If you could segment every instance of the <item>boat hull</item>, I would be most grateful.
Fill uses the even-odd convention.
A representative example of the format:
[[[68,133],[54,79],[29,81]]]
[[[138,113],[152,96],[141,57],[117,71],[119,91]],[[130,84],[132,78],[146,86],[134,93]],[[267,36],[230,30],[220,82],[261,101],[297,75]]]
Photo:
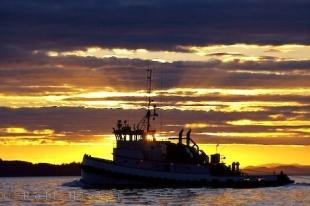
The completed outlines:
[[[248,175],[240,176],[215,176],[208,174],[201,174],[181,173],[173,172],[153,171],[135,168],[129,168],[117,165],[110,161],[102,159],[90,157],[85,155],[81,167],[81,180],[85,185],[86,187],[109,188],[120,188],[153,187],[206,187],[223,188],[227,187],[238,188],[268,187],[273,186],[279,186],[294,183],[285,175],[268,175],[252,176]]]

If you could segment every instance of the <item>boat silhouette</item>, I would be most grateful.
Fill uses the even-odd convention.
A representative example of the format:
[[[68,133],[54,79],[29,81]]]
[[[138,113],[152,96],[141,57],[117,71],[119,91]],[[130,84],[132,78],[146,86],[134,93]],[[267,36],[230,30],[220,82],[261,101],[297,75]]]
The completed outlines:
[[[113,150],[113,160],[109,160],[95,157],[85,154],[81,166],[81,181],[90,187],[117,188],[148,187],[223,187],[246,188],[257,187],[278,186],[290,184],[295,182],[282,172],[278,174],[254,175],[248,175],[242,172],[239,168],[239,162],[234,162],[228,166],[221,161],[221,154],[217,152],[214,154],[206,154],[192,138],[190,128],[183,137],[184,129],[180,130],[178,137],[170,138],[167,140],[157,140],[155,136],[156,130],[151,127],[151,121],[157,117],[156,106],[151,98],[152,86],[152,70],[148,68],[147,73],[148,86],[147,90],[148,96],[146,109],[146,113],[138,124],[131,126],[126,121],[118,120],[116,126],[113,130],[116,140],[116,146]]]

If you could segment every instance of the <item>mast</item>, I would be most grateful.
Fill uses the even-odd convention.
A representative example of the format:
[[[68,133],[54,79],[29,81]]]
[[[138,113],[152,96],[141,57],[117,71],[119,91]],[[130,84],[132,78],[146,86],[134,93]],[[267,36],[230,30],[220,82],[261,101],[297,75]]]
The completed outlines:
[[[152,69],[149,68],[145,71],[147,71],[147,92],[146,90],[147,96],[147,109],[146,113],[142,119],[137,125],[137,128],[140,129],[144,130],[144,134],[143,139],[145,139],[148,134],[152,135],[153,137],[154,138],[155,138],[154,135],[156,131],[151,129],[151,117],[154,121],[155,119],[155,117],[159,115],[156,112],[156,105],[152,105],[153,99],[151,98],[152,88]],[[152,112],[152,108],[153,106],[153,110]]]
[[[153,100],[152,101],[150,94],[151,96],[152,88],[152,69],[148,68],[147,71],[147,86],[148,100],[147,111],[146,115],[147,121],[147,133],[149,133],[150,125],[150,121],[151,113],[150,109],[151,103]]]

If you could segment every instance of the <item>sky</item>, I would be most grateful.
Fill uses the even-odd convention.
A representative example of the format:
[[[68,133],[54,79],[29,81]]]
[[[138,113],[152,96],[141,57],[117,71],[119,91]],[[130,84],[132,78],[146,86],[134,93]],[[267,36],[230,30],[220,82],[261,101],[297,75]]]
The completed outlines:
[[[84,153],[110,159],[115,142],[112,130],[119,118],[134,124],[144,115],[146,96],[146,68],[153,68],[153,90],[152,97],[157,105],[159,116],[151,125],[158,130],[158,140],[177,136],[179,130],[191,128],[193,137],[208,154],[216,152],[216,147],[226,158],[227,163],[237,160],[244,166],[276,163],[310,165],[310,2],[306,0],[187,0],[154,1],[140,0],[66,0],[0,0],[0,158],[8,160],[22,160],[34,162],[65,163],[81,160]]]

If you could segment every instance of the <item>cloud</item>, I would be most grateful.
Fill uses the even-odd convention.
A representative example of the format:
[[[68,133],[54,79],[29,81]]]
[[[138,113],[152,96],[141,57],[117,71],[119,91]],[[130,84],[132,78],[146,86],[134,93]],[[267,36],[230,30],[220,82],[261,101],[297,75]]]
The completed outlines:
[[[310,60],[281,60],[270,58],[264,59],[257,61],[243,61],[237,60],[226,62],[215,59],[203,62],[199,61],[177,61],[170,63],[160,63],[147,60],[119,58],[105,58],[70,56],[47,56],[45,52],[28,52],[20,48],[2,46],[0,56],[0,79],[2,83],[0,86],[0,92],[4,94],[36,95],[53,94],[59,95],[69,93],[78,93],[82,90],[106,90],[106,88],[121,90],[140,90],[145,88],[145,70],[150,64],[154,69],[154,88],[161,89],[179,87],[196,88],[217,87],[221,88],[236,87],[244,88],[267,87],[272,84],[274,88],[301,87],[310,87],[309,76]]]
[[[282,111],[277,108],[271,108],[265,111],[255,112],[217,112],[213,111],[207,112],[170,110],[159,110],[160,117],[153,125],[166,136],[176,136],[178,132],[181,128],[196,124],[205,125],[205,127],[197,127],[193,128],[193,137],[200,143],[234,143],[275,144],[310,144],[309,130],[306,129],[304,124],[310,116],[301,116],[294,113],[294,107],[287,111]],[[33,137],[35,141],[44,140],[49,140],[49,143],[58,142],[74,143],[102,141],[112,135],[112,127],[114,127],[118,119],[127,120],[132,124],[138,122],[145,112],[140,110],[102,109],[81,108],[59,107],[53,108],[22,108],[18,109],[0,108],[0,114],[2,118],[0,122],[0,141],[6,141],[13,138],[25,139],[29,142]],[[265,125],[266,121],[268,124],[274,121],[278,121],[270,117],[275,114],[281,114],[287,119],[283,119],[277,125]],[[231,125],[231,122],[239,122],[246,119],[254,125]],[[295,125],[290,125],[288,121],[293,121]],[[260,123],[255,126],[254,122]],[[290,120],[296,118],[298,120]]]
[[[94,0],[87,1],[77,0],[60,1],[22,0],[13,1],[3,0],[0,3],[1,24],[0,33],[0,41],[10,45],[15,45],[32,50],[38,49],[49,49],[64,50],[98,46],[110,48],[144,48],[152,50],[178,50],[179,46],[244,43],[251,44],[310,44],[310,37],[309,22],[310,16],[309,12],[310,5],[309,1],[300,0],[294,1],[285,0],[262,1],[255,0],[251,1],[238,0],[232,2],[228,0],[215,1],[211,0],[203,1],[199,0],[183,1],[179,0],[165,1],[161,0],[151,1],[130,1],[108,0],[104,1]]]

